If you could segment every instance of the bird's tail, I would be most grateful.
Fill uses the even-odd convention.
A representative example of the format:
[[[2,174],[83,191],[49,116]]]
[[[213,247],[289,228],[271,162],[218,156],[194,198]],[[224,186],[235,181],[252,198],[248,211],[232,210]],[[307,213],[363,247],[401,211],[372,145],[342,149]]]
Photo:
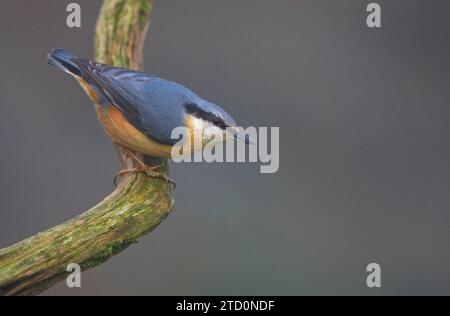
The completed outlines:
[[[75,55],[63,49],[56,48],[52,50],[52,52],[47,55],[47,62],[58,69],[70,74],[80,77],[82,76],[82,71],[76,62],[77,59]]]

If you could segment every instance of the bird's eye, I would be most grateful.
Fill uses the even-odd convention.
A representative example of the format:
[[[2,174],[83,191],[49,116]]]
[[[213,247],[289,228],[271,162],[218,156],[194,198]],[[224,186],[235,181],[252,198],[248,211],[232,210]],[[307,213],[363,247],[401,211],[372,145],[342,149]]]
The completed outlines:
[[[210,113],[209,113],[210,115],[211,116],[205,119],[207,120],[213,124],[213,125],[218,127],[222,129],[226,129],[227,126],[223,120],[219,117],[214,114]]]
[[[204,120],[210,122],[214,125],[222,129],[226,129],[228,126],[223,120],[220,116],[210,112],[205,111],[198,106],[197,104],[193,103],[186,103],[184,105],[186,109],[187,113],[188,113]]]

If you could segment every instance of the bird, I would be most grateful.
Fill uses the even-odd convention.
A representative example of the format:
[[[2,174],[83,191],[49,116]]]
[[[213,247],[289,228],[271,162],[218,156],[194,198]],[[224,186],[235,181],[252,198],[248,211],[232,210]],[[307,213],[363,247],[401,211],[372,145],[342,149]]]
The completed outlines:
[[[241,140],[247,144],[251,143],[248,138],[237,125],[235,120],[221,107],[200,97],[193,91],[178,83],[136,70],[108,65],[96,61],[78,58],[72,53],[60,48],[55,48],[47,56],[48,64],[74,77],[78,82],[95,105],[98,117],[105,129],[106,133],[114,143],[125,148],[138,167],[119,171],[114,179],[130,174],[143,173],[150,177],[161,178],[175,185],[174,181],[161,172],[156,171],[162,166],[148,166],[144,161],[143,156],[171,158],[171,153],[178,140],[172,138],[172,131],[178,127],[186,127],[192,140],[200,135],[208,128],[214,128],[223,133],[223,141],[228,139]],[[200,142],[192,142],[194,152],[204,149],[205,142],[202,138]]]

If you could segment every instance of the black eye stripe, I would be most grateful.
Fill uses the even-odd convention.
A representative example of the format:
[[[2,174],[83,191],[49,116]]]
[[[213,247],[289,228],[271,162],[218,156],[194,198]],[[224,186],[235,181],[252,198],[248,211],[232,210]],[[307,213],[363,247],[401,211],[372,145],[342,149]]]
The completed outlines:
[[[222,129],[226,129],[228,126],[221,118],[213,114],[214,113],[207,112],[201,109],[197,104],[193,103],[185,103],[184,105],[186,109],[187,113],[194,115],[195,117],[200,118],[206,121],[210,122],[216,126]]]

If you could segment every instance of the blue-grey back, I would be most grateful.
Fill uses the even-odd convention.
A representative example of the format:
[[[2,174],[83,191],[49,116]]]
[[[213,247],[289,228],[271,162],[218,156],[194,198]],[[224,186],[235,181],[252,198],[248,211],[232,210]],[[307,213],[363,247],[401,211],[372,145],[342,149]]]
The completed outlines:
[[[103,69],[96,76],[100,76],[106,85],[106,90],[109,98],[120,108],[127,118],[135,127],[143,132],[148,136],[165,144],[173,145],[177,140],[171,139],[171,134],[173,129],[185,125],[185,104],[195,102],[199,103],[200,99],[195,93],[179,84],[144,73],[122,68],[111,67],[103,65]]]

